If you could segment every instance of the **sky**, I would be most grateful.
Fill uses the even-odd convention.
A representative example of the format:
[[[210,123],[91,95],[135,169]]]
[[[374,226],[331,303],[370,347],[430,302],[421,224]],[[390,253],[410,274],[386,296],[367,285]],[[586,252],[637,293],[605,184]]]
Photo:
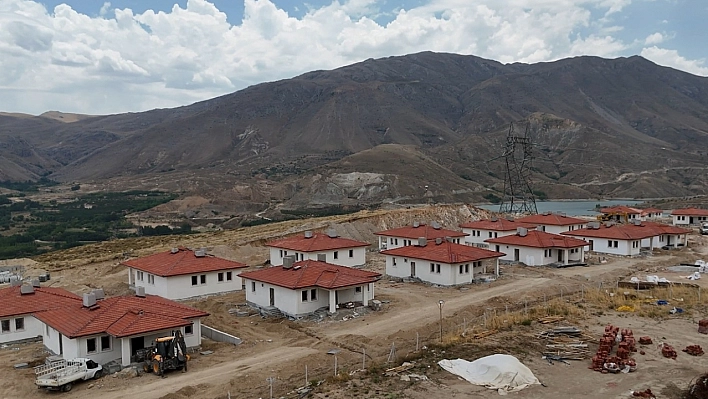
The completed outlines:
[[[312,70],[331,69],[369,59],[428,51],[470,54],[506,63],[551,61],[573,56],[590,55],[613,58],[638,54],[656,63],[702,76],[708,76],[708,28],[708,2],[702,0],[280,0],[13,0],[0,0],[0,111],[38,114],[51,110],[89,114],[110,114],[180,106],[230,93],[258,83],[289,78]]]

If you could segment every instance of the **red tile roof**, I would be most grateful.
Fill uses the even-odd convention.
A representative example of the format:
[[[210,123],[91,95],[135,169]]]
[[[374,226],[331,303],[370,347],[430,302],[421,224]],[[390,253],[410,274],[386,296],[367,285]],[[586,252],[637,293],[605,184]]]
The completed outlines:
[[[536,228],[536,225],[532,224],[519,222],[515,220],[509,220],[500,218],[495,220],[481,220],[468,222],[460,225],[461,228],[466,228],[487,230],[496,231],[515,231],[518,227],[527,228]]]
[[[223,270],[229,270],[248,267],[248,265],[241,263],[220,258],[211,255],[207,255],[203,257],[196,257],[194,251],[184,248],[179,248],[175,254],[170,251],[163,252],[140,258],[124,261],[122,264],[145,272],[164,277],[216,271]]]
[[[61,308],[47,311],[36,314],[37,318],[70,338],[102,334],[109,334],[115,337],[125,337],[186,326],[191,323],[190,319],[209,316],[208,313],[158,296],[146,295],[145,297],[129,296],[113,297],[98,301],[96,306],[90,309],[82,306],[82,302]]]
[[[424,237],[429,240],[437,238],[454,237],[464,237],[469,234],[463,232],[441,228],[436,229],[432,226],[421,223],[418,227],[410,226],[406,226],[398,228],[386,230],[375,233],[377,235],[415,239],[422,237]]]
[[[291,289],[296,289],[312,287],[318,287],[326,289],[334,289],[365,284],[377,281],[381,274],[369,271],[331,264],[313,260],[307,260],[294,263],[292,268],[286,269],[281,266],[277,266],[241,273],[242,278],[263,282]]]
[[[683,209],[676,209],[672,211],[671,215],[693,216],[708,216],[708,210],[704,209],[694,208],[685,208]]]
[[[80,304],[83,300],[78,296],[62,288],[44,287],[34,287],[34,293],[30,294],[20,294],[20,286],[4,288],[0,290],[0,317],[8,317],[27,314],[33,314],[53,309],[66,307],[76,303]]]
[[[496,244],[514,245],[518,246],[542,248],[574,248],[588,245],[588,243],[582,240],[570,237],[534,230],[529,230],[525,236],[521,236],[517,234],[497,238],[487,239],[485,242]]]
[[[641,214],[641,210],[622,205],[619,205],[610,207],[603,208],[599,211],[604,214],[613,213],[639,214]]]
[[[628,224],[615,224],[608,226],[601,223],[598,229],[586,228],[560,233],[564,235],[613,239],[622,240],[638,240],[655,236],[659,234],[656,228],[651,227],[644,223],[640,225]]]
[[[477,261],[486,259],[499,258],[506,254],[476,247],[444,241],[440,244],[428,241],[426,246],[422,246],[414,245],[401,247],[380,252],[385,255],[397,256],[431,261],[452,264]]]
[[[311,238],[306,238],[304,234],[301,234],[283,239],[269,242],[265,245],[272,247],[304,252],[313,252],[347,248],[365,247],[371,244],[341,237],[331,237],[326,234],[320,233],[314,233]]]
[[[517,222],[534,224],[537,225],[549,225],[564,226],[569,225],[584,224],[588,222],[586,220],[565,216],[558,214],[551,213],[549,214],[540,214],[527,216],[516,220]]]
[[[643,220],[642,224],[649,226],[657,230],[657,234],[687,234],[692,233],[692,230],[679,227],[656,222],[644,221]]]

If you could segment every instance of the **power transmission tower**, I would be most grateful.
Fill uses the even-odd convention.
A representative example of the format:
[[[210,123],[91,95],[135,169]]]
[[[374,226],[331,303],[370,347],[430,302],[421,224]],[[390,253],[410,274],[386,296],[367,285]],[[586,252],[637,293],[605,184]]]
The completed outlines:
[[[533,192],[530,181],[531,167],[533,156],[532,150],[533,144],[529,135],[529,125],[527,125],[523,136],[516,135],[514,131],[514,126],[512,122],[509,129],[506,141],[506,145],[502,156],[505,160],[506,168],[504,187],[504,193],[500,207],[500,213],[526,213],[537,214],[537,209]]]

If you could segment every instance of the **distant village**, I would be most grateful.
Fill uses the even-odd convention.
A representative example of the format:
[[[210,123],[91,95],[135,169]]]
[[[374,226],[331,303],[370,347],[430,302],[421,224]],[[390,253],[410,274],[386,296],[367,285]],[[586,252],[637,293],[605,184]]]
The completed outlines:
[[[592,220],[548,212],[515,218],[494,217],[484,220],[471,220],[454,229],[445,228],[438,222],[421,222],[377,232],[377,245],[340,236],[332,229],[303,232],[268,242],[269,260],[266,265],[252,266],[214,256],[205,248],[178,247],[148,256],[124,260],[121,264],[128,269],[125,278],[134,295],[106,297],[100,288],[79,296],[62,288],[46,286],[49,275],[29,280],[4,278],[5,288],[0,289],[0,344],[39,339],[50,353],[65,359],[86,358],[107,367],[125,367],[140,361],[141,351],[179,329],[188,348],[199,348],[203,336],[238,339],[204,325],[201,320],[209,314],[181,302],[185,300],[243,290],[249,306],[266,315],[301,319],[316,312],[335,313],[345,308],[379,306],[376,296],[376,283],[383,278],[441,286],[460,286],[496,280],[506,264],[557,267],[584,266],[590,256],[600,259],[606,256],[633,257],[655,249],[679,249],[688,246],[688,237],[708,221],[708,209],[676,209],[666,216],[660,209],[637,209],[625,206],[603,208],[597,218]],[[385,256],[385,275],[367,269],[367,252],[376,251]]]

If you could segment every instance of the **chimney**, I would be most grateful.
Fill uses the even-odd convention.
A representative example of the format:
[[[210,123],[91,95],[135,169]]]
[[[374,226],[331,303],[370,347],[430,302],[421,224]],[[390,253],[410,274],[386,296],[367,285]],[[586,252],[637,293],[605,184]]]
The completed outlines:
[[[145,291],[145,287],[141,286],[136,286],[138,287],[135,287],[136,296],[139,297],[143,298],[146,296]],[[95,300],[95,295],[94,298]]]
[[[634,219],[633,222],[633,224],[637,226],[641,226],[641,220],[638,219]]]
[[[40,282],[39,279],[32,279],[31,283],[32,287],[37,288],[41,287],[40,286]]]
[[[171,254],[175,254],[179,252],[179,248],[174,247],[172,248],[171,248],[170,252]]]
[[[96,305],[96,297],[94,293],[93,292],[91,293],[84,293],[83,296],[83,307],[88,308],[90,308]]]
[[[442,238],[439,237],[435,239],[436,246],[437,245],[443,244],[441,243],[443,242]]]
[[[200,248],[200,249],[194,251],[194,256],[199,258],[204,257],[206,256],[206,252],[205,250]]]
[[[22,286],[23,282],[16,276],[12,276],[11,275],[10,280],[11,287],[20,286]]]
[[[446,236],[445,239],[445,241],[450,242],[452,242],[452,238],[450,236]]]
[[[34,287],[30,285],[20,285],[20,293],[21,295],[25,295],[34,294]]]
[[[427,239],[424,237],[419,237],[418,240],[418,246],[425,247],[427,244]]]
[[[441,227],[439,223],[435,221],[434,221],[430,223],[432,224],[430,225],[434,228],[433,229],[439,230]]]
[[[490,220],[492,221],[490,222],[497,222],[498,220],[499,219],[495,216],[492,216]]]
[[[527,236],[528,232],[527,228],[522,227],[518,227],[517,230],[517,234],[522,237]]]
[[[105,294],[103,289],[94,289],[92,292],[97,300],[101,300],[105,298]]]
[[[414,227],[412,228],[417,228],[421,225],[420,224],[418,221],[414,221],[412,226]]]
[[[292,256],[285,256],[283,259],[283,268],[286,269],[291,269],[293,266],[294,261],[294,257]]]
[[[327,230],[327,233],[328,237],[333,238],[337,238],[338,236],[338,235],[335,229],[331,228]]]
[[[305,231],[304,234],[304,238],[308,239],[313,237],[313,232],[311,231]]]
[[[317,261],[326,262],[326,254],[324,253],[318,253],[317,256]]]

